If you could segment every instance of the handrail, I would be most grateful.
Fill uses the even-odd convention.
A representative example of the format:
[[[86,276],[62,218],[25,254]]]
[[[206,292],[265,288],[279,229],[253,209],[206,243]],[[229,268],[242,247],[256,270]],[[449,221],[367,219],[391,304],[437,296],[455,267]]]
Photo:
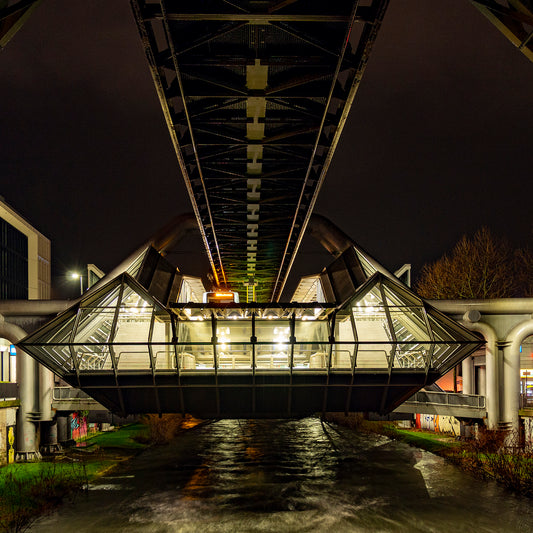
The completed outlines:
[[[456,407],[473,407],[482,409],[485,408],[485,396],[464,394],[460,393],[437,392],[429,391],[419,391],[407,400],[407,402],[413,402],[437,405],[446,405]]]

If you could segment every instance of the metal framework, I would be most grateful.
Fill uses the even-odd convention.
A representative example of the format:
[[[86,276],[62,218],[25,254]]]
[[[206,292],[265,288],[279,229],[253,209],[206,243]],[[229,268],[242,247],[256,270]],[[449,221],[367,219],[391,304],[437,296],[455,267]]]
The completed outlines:
[[[4,0],[0,2],[0,49],[4,48],[22,26],[37,7],[38,7],[42,0]]]
[[[205,0],[192,2],[132,0],[132,6],[165,118],[200,229],[217,284],[246,292],[248,301],[278,301],[360,82],[389,0],[343,1],[327,3],[315,0],[265,1],[243,0]]]
[[[531,61],[533,61],[533,0],[470,0],[473,5],[494,24],[495,27],[511,42]]]
[[[482,344],[479,338],[420,299],[354,244],[327,267],[316,282],[321,288],[314,291],[319,302],[220,304],[193,302],[184,277],[177,296],[172,297],[176,282],[169,278],[167,264],[148,247],[143,260],[135,259],[125,271],[106,284],[89,291],[73,306],[22,341],[18,345],[73,386],[82,388],[103,405],[119,413],[160,412],[189,412],[200,416],[257,417],[303,416],[318,411],[390,411],[423,386],[433,382]]]

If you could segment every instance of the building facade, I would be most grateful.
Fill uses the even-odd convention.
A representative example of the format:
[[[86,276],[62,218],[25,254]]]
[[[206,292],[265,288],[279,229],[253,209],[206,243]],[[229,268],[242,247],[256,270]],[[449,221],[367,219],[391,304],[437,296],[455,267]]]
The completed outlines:
[[[51,275],[50,267],[51,253],[50,240],[44,236],[0,197],[0,299],[50,299]]]
[[[6,302],[14,300],[46,300],[50,298],[51,278],[50,264],[51,254],[50,240],[44,236],[0,197],[0,301]],[[14,344],[24,332],[15,332],[13,327],[6,323],[4,315],[0,315],[0,464],[14,462],[20,443],[16,442],[17,426],[31,424],[26,413],[21,413],[20,402],[22,391],[29,384],[21,382],[23,368],[28,367],[27,354],[18,354]],[[40,381],[45,382],[45,377],[49,377],[49,371],[39,368]]]

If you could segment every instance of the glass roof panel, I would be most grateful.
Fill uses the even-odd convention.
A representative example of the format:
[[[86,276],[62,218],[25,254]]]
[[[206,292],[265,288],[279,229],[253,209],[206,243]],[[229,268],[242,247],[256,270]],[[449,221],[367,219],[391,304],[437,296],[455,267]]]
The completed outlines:
[[[439,369],[448,363],[448,361],[452,359],[455,354],[460,350],[462,346],[461,344],[447,343],[440,343],[435,345],[431,365],[434,369],[435,368]]]
[[[394,367],[399,368],[425,368],[428,360],[429,355],[431,352],[431,344],[417,343],[406,343],[404,344],[398,344],[396,349]]]
[[[448,341],[455,342],[453,341],[471,340],[469,339],[465,339],[463,336],[456,332],[451,332],[442,322],[437,320],[437,318],[428,313],[429,322],[436,342],[441,341],[445,342]]]
[[[377,351],[389,354],[392,348],[391,343],[395,339],[390,331],[386,308],[382,299],[379,277],[374,284],[352,301],[352,310],[358,342],[365,343],[374,342],[376,345],[361,347],[359,351]]]
[[[104,343],[110,340],[112,326],[115,313],[115,309],[112,307],[106,308],[86,309],[82,308],[78,311],[80,316],[74,339],[74,343]]]
[[[121,283],[111,282],[112,288],[105,287],[96,294],[89,297],[81,301],[80,307],[87,308],[113,308],[117,306]]]
[[[91,345],[89,346],[75,346],[75,351],[78,358],[78,367],[80,371],[103,370],[112,370],[112,363],[108,345]]]
[[[389,310],[396,340],[400,342],[426,341],[431,339],[424,317],[422,309],[412,308],[389,307]]]
[[[369,278],[377,272],[377,270],[365,256],[364,254],[355,247],[354,248],[354,249],[363,269],[364,272]]]
[[[71,355],[69,346],[48,345],[46,346],[41,346],[39,347],[42,352],[47,355],[47,359],[51,360],[58,366],[67,371],[72,371],[74,368]]]
[[[139,272],[147,252],[147,248],[139,254],[125,271],[128,274],[132,277],[135,278]]]
[[[422,307],[423,303],[421,299],[417,297],[414,293],[408,292],[404,287],[394,284],[386,278],[383,278],[383,285],[387,300],[390,305],[402,307]]]
[[[73,326],[77,315],[71,315],[69,316],[64,316],[62,320],[58,320],[58,322],[53,329],[50,330],[37,339],[33,339],[29,342],[50,343],[60,343],[69,342],[72,331]]]

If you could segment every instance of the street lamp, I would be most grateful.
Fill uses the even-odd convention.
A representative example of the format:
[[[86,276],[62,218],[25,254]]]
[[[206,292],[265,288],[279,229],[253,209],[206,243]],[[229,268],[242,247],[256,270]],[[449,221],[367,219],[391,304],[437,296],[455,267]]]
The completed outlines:
[[[83,277],[81,274],[74,272],[70,274],[71,279],[79,279],[80,281],[80,295],[83,295]]]

